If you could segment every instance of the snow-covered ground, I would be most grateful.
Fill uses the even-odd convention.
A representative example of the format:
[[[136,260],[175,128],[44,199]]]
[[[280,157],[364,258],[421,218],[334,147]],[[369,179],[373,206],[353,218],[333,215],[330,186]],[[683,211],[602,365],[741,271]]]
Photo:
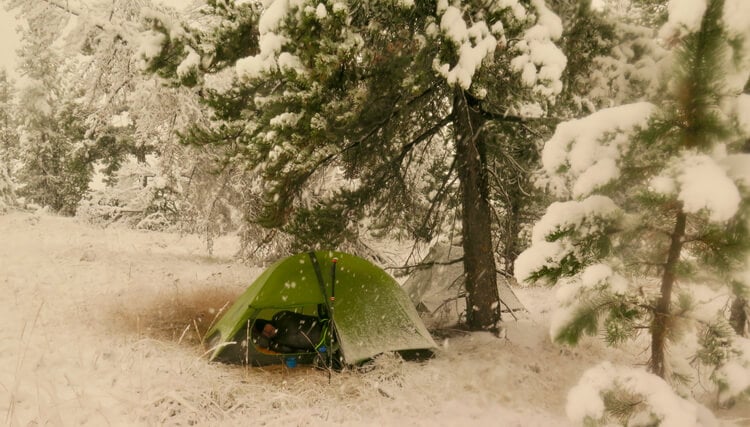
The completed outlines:
[[[232,262],[236,242],[230,238],[216,242],[214,256],[207,256],[199,237],[94,227],[70,219],[41,214],[15,213],[0,216],[0,418],[10,426],[43,425],[393,425],[566,426],[565,397],[585,370],[603,360],[630,366],[645,359],[637,350],[607,348],[596,339],[587,339],[577,348],[563,348],[551,343],[547,335],[551,290],[526,288],[518,293],[530,312],[528,318],[507,323],[507,340],[483,333],[461,334],[438,339],[441,348],[435,358],[424,363],[406,363],[389,356],[378,358],[370,368],[330,374],[307,367],[244,368],[206,362],[198,338],[224,304],[233,300],[261,271]],[[730,411],[716,412],[726,423],[750,426],[750,406],[741,403]]]

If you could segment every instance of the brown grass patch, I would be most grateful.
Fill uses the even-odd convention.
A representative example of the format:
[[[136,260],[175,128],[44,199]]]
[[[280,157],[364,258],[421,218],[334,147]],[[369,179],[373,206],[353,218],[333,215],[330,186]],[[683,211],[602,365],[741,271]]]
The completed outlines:
[[[124,333],[134,333],[140,336],[192,345],[202,344],[204,334],[224,313],[239,295],[236,288],[209,286],[196,287],[187,289],[181,288],[149,295],[148,291],[133,295],[113,310],[113,325],[120,325]]]

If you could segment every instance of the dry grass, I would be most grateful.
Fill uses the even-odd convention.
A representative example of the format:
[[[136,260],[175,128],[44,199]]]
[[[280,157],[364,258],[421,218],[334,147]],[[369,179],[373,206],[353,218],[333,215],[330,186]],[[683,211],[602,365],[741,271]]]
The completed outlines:
[[[112,310],[113,325],[120,325],[121,332],[136,334],[140,337],[145,337],[191,345],[201,345],[205,333],[238,297],[237,290],[216,286],[196,285],[188,288],[174,288],[170,291],[163,291],[155,294],[143,293],[125,298],[123,302]]]

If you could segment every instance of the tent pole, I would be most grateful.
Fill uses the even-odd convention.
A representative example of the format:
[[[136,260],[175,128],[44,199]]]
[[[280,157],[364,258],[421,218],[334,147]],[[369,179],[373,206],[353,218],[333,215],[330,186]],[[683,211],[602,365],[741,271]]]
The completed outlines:
[[[332,294],[329,298],[326,288],[324,279],[318,259],[314,251],[310,251],[308,254],[312,263],[321,291],[323,298],[323,302],[325,303],[329,319],[328,331],[327,350],[328,355],[327,359],[327,367],[329,371],[329,383],[330,383],[332,364],[332,348],[333,336],[335,332],[335,326],[333,318],[333,310],[332,303],[334,299]],[[334,257],[333,274],[335,277],[335,262],[338,261]],[[332,293],[333,291],[333,283],[332,285]],[[321,360],[325,363],[325,359]]]
[[[329,307],[330,312],[329,327],[329,341],[328,346],[329,368],[329,385],[331,380],[331,370],[333,367],[333,351],[332,347],[333,343],[334,314],[335,292],[336,270],[338,259],[334,257],[331,261],[332,261],[331,272],[331,293]]]

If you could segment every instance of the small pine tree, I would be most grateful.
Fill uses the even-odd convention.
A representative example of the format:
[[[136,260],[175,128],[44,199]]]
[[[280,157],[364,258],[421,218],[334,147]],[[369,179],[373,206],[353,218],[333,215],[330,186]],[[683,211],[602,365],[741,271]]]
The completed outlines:
[[[75,153],[84,146],[85,129],[82,109],[76,99],[79,92],[69,90],[69,84],[64,77],[74,62],[65,62],[51,46],[51,34],[37,28],[29,28],[23,32],[19,71],[27,80],[20,94],[18,115],[20,140],[17,155],[20,166],[15,177],[18,181],[18,195],[24,197],[27,202],[49,207],[54,211],[71,216],[87,189],[93,168],[85,156]]]
[[[750,52],[741,50],[740,34],[725,26],[724,0],[710,0],[695,29],[670,20],[661,31],[672,43],[672,67],[666,71],[661,100],[606,109],[580,120],[561,124],[543,149],[543,183],[565,201],[553,203],[534,228],[532,246],[516,260],[516,274],[520,281],[558,284],[562,309],[553,318],[552,333],[556,341],[576,344],[582,335],[603,333],[608,343],[617,344],[647,330],[650,334],[650,371],[677,384],[689,377],[677,353],[668,358],[668,344],[676,345],[686,333],[703,333],[698,359],[720,372],[733,354],[739,354],[724,314],[716,321],[716,310],[696,297],[700,284],[727,291],[745,265],[750,249],[748,174],[750,159],[741,152],[745,137],[736,124],[737,113],[726,100],[737,99],[744,85],[731,84],[728,73],[737,69],[747,80],[747,73],[736,67],[738,59]]]

